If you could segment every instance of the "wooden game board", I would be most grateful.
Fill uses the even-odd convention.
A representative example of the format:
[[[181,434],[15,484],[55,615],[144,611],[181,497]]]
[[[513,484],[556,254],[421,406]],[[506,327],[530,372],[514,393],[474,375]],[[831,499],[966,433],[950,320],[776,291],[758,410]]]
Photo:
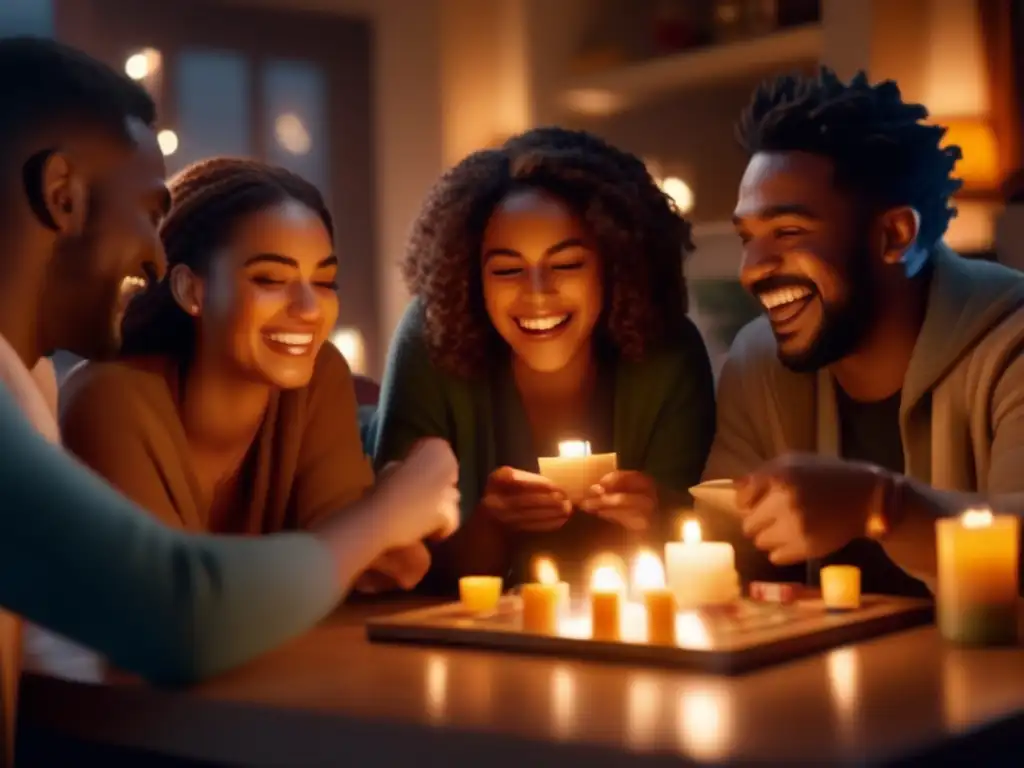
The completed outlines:
[[[604,661],[697,669],[710,672],[734,674],[927,623],[933,616],[933,605],[928,601],[878,596],[864,596],[860,610],[843,613],[828,612],[816,596],[786,606],[740,601],[731,610],[679,613],[676,646],[649,645],[645,640],[646,629],[640,606],[628,606],[624,614],[624,636],[621,642],[600,642],[589,639],[589,620],[585,606],[577,606],[555,636],[523,632],[518,597],[506,596],[495,613],[483,616],[471,616],[457,603],[415,610],[372,620],[366,624],[370,642],[395,642],[475,647],[492,650],[590,658]]]

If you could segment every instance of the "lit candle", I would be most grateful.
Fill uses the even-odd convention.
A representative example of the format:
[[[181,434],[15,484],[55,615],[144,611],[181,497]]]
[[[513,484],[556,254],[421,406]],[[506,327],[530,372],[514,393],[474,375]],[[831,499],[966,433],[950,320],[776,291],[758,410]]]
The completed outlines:
[[[989,509],[971,509],[958,517],[938,520],[936,524],[938,568],[937,603],[938,623],[942,636],[950,641],[967,645],[1013,644],[1017,638],[1017,614],[1020,520],[1013,516],[995,516]]]
[[[564,492],[574,505],[579,504],[588,494],[591,488],[605,476],[617,469],[617,457],[616,453],[592,454],[589,442],[578,440],[559,442],[559,457],[538,457],[539,473]]]
[[[675,596],[678,607],[684,609],[731,603],[740,597],[739,575],[735,567],[735,555],[732,545],[724,542],[703,542],[701,529],[699,521],[691,519],[684,522],[682,530],[682,541],[666,543],[665,555],[668,585]]]
[[[858,567],[846,565],[831,565],[820,569],[820,581],[822,597],[826,610],[843,611],[855,610],[860,607],[861,587],[861,573]]]
[[[464,608],[468,611],[475,614],[486,613],[496,610],[502,593],[503,581],[501,577],[489,576],[469,576],[460,578],[459,583],[460,600]]]
[[[604,565],[596,568],[592,576],[590,593],[591,603],[592,639],[602,641],[615,642],[619,640],[621,628],[621,607],[625,585],[623,578],[619,570],[612,566]]]
[[[524,631],[546,634],[557,634],[559,614],[568,608],[569,588],[567,583],[559,580],[557,569],[552,561],[545,558],[537,561],[536,568],[537,582],[524,584],[522,590],[522,619]]]
[[[632,585],[641,593],[645,607],[648,642],[654,644],[675,645],[676,602],[674,593],[666,587],[664,569],[660,560],[653,552],[645,551],[639,554],[634,562],[632,578]]]

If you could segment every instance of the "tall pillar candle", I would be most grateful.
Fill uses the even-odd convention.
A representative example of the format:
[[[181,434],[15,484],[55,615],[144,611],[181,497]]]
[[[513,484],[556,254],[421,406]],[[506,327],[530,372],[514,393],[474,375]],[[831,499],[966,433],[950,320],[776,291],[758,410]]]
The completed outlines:
[[[970,509],[958,517],[941,519],[936,522],[938,569],[937,613],[940,632],[949,641],[966,645],[1002,645],[1016,642],[1018,635],[1018,582],[1020,535],[1020,522],[1016,516],[993,515],[989,509]]]
[[[523,584],[522,593],[522,622],[524,631],[546,634],[557,634],[559,616],[568,609],[569,595],[568,583],[559,580],[557,569],[552,561],[545,558],[538,561],[535,567],[537,582]]]
[[[641,552],[634,562],[632,580],[633,589],[640,594],[644,605],[648,643],[662,645],[676,645],[676,601],[674,593],[666,587],[664,568],[659,558],[653,552]]]
[[[615,642],[620,641],[622,604],[625,584],[621,574],[613,566],[599,566],[592,575],[590,594],[591,608],[592,640]]]

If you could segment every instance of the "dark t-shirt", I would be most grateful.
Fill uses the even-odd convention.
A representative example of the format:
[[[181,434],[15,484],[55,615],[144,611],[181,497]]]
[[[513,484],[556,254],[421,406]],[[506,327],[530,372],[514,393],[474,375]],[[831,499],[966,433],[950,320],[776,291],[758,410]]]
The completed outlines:
[[[884,400],[868,403],[854,401],[837,386],[837,402],[841,433],[841,453],[844,459],[868,462],[897,473],[904,473],[904,456],[899,424],[900,392]],[[907,574],[889,559],[880,544],[868,539],[856,539],[835,553],[823,559],[821,565],[837,563],[856,565],[861,569],[862,592],[921,597],[929,597],[930,593],[923,583]]]

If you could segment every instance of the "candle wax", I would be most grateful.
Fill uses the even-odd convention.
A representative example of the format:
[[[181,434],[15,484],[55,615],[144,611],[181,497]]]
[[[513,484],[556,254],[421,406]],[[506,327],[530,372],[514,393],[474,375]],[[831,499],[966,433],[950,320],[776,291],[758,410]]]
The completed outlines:
[[[611,453],[573,456],[543,457],[538,458],[539,473],[550,481],[567,495],[571,503],[577,505],[590,494],[590,489],[608,474],[617,469],[617,454]]]
[[[676,639],[675,627],[676,619],[676,606],[675,595],[670,589],[650,589],[644,593],[644,600],[647,622],[647,639],[650,644],[675,645]]]
[[[1016,517],[985,515],[979,525],[972,525],[969,512],[962,517],[942,519],[936,522],[938,564],[937,615],[940,632],[946,640],[965,645],[999,645],[1016,643],[1018,636],[1018,613],[1019,521]]]
[[[738,599],[740,590],[738,573],[735,568],[735,556],[733,546],[724,542],[698,542],[668,542],[665,546],[666,574],[669,588],[674,592],[679,607],[683,609],[695,608],[705,605],[721,605]]]
[[[459,579],[460,601],[465,609],[472,613],[486,613],[496,609],[502,593],[503,580],[499,577],[489,576],[470,576]]]
[[[595,591],[591,593],[592,639],[602,641],[614,642],[619,640],[621,624],[621,594],[617,591]]]
[[[855,610],[860,607],[861,585],[861,574],[858,567],[845,565],[829,565],[820,570],[820,581],[823,601],[827,610]]]
[[[563,594],[559,583],[553,584],[529,583],[522,586],[522,619],[524,631],[546,634],[557,634],[558,620]]]

